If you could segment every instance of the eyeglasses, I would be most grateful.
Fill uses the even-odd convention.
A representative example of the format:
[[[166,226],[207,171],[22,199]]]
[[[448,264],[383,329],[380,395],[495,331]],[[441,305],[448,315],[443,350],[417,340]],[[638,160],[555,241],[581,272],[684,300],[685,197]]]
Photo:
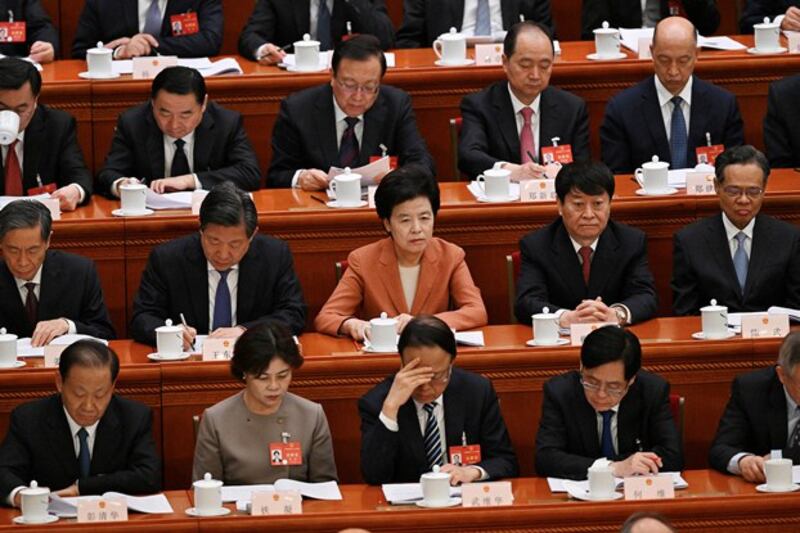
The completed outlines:
[[[609,396],[617,398],[623,396],[629,387],[628,383],[621,384],[619,383],[602,383],[592,378],[585,378],[582,373],[581,376],[580,383],[586,391],[597,393],[602,390]]]
[[[360,85],[354,82],[343,82],[335,78],[335,81],[343,91],[347,93],[354,94],[360,91],[367,95],[375,94],[378,90],[381,84],[377,83],[371,83]]]
[[[761,196],[764,192],[764,188],[760,187],[749,187],[745,188],[734,186],[727,186],[722,189],[725,194],[731,198],[737,198],[744,194],[749,198],[757,198]]]
[[[452,364],[448,366],[447,370],[433,375],[430,382],[437,383],[445,383],[449,382],[452,372]]]

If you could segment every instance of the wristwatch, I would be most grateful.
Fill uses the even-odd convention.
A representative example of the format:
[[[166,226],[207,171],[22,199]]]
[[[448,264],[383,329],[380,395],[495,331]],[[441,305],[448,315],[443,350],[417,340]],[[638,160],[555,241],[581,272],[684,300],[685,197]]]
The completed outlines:
[[[625,307],[621,306],[612,306],[616,314],[619,325],[623,326],[628,324],[629,315]]]

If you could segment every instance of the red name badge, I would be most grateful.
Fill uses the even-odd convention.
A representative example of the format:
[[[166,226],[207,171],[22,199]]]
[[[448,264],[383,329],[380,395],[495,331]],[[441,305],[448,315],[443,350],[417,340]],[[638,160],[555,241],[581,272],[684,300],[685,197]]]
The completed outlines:
[[[389,164],[390,170],[394,170],[397,168],[398,164],[398,157],[396,156],[389,156]],[[385,156],[371,156],[369,160],[370,163],[373,163],[383,158]]]
[[[170,22],[172,34],[173,37],[190,35],[198,33],[200,28],[198,18],[196,12],[188,12],[182,14],[172,15],[170,18]]]
[[[303,464],[302,457],[302,451],[300,442],[290,442],[286,443],[269,443],[270,463],[273,466],[294,466]]]
[[[571,145],[564,145],[545,147],[541,147],[542,157],[541,164],[545,165],[557,162],[563,164],[568,164],[573,162],[573,157],[571,147]]]
[[[458,465],[470,465],[479,463],[481,460],[481,448],[479,444],[474,445],[460,446],[452,446],[449,448],[450,460],[451,464]]]
[[[704,146],[700,146],[696,148],[697,162],[699,164],[703,164],[714,165],[716,157],[724,151],[725,149],[724,145],[718,144],[720,145]]]
[[[57,185],[54,183],[49,183],[40,187],[36,187],[28,189],[27,192],[28,195],[31,196],[39,195],[47,193],[54,193],[57,189]]]
[[[0,42],[9,43],[26,43],[26,25],[24,21],[16,21],[14,22],[0,22]]]

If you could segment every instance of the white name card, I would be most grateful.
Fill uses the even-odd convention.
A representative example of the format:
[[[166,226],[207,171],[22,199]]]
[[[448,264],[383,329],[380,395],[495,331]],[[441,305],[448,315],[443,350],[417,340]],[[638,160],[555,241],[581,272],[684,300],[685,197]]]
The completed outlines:
[[[784,33],[787,35],[789,53],[800,53],[800,32],[792,31],[788,31]]]
[[[652,57],[650,47],[652,43],[652,36],[648,36],[644,37],[639,37],[638,42],[638,59],[651,59]]]
[[[375,203],[375,194],[377,189],[377,185],[371,185],[367,187],[368,205],[369,208],[376,208]]]
[[[44,348],[44,367],[48,368],[59,367],[60,357],[62,353],[67,347],[67,345],[46,345]]]
[[[462,485],[462,507],[486,507],[507,506],[513,504],[513,496],[511,482],[507,481],[499,481],[501,482],[475,483],[471,483]]]
[[[502,65],[503,45],[500,43],[496,43],[492,44],[475,44],[475,58],[477,66],[495,66]]]
[[[781,338],[789,334],[789,318],[787,314],[752,313],[743,315],[741,324],[742,330],[742,338],[778,337]]]
[[[77,507],[77,523],[111,522],[128,521],[128,511],[126,502],[122,500],[108,499],[92,499],[84,501],[79,501]]]
[[[177,56],[148,56],[146,57],[136,57],[132,59],[133,72],[132,75],[133,79],[150,79],[154,78],[163,70],[168,67],[178,66],[178,60]]]
[[[671,476],[633,476],[624,479],[624,494],[625,500],[642,500],[665,499],[674,499],[675,495],[674,490],[673,481]]]
[[[555,183],[555,179],[536,179],[534,180],[527,180],[520,182],[520,202],[548,202],[556,200]]]
[[[302,514],[302,497],[299,491],[293,490],[288,491],[252,492],[251,515],[255,516],[272,515]]]
[[[705,172],[687,172],[686,177],[686,190],[688,195],[712,195],[716,194],[714,186],[715,175],[713,173]]]
[[[592,323],[584,323],[572,324],[570,328],[571,346],[581,346],[585,338],[592,332],[602,327],[610,325],[616,326],[619,324],[612,322],[596,322]]]
[[[236,339],[232,338],[206,338],[203,343],[202,356],[202,361],[211,361],[230,360],[233,355],[233,351]]]
[[[44,198],[37,200],[41,203],[47,207],[51,214],[52,220],[56,221],[61,219],[61,215],[60,202],[58,198]]]
[[[200,209],[203,202],[209,191],[205,190],[195,190],[192,194],[192,215],[199,215]]]

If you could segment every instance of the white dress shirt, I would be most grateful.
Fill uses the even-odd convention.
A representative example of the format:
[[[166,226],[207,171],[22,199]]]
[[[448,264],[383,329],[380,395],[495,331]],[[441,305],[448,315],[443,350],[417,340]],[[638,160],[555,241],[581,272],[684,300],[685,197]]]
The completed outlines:
[[[20,176],[24,181],[24,143],[25,131],[21,131],[17,137],[17,143],[15,146],[15,151],[20,167]],[[5,169],[7,155],[10,145],[4,145],[0,148],[3,164],[3,168]],[[79,190],[79,203],[83,202],[85,198],[85,192],[82,186],[76,183],[69,184]],[[23,189],[23,196],[26,192]]]
[[[642,26],[644,28],[653,28],[660,19],[661,12],[660,9],[660,0],[641,0]]]
[[[409,267],[398,266],[400,276],[401,284],[409,311],[412,309],[415,298],[418,282],[420,270],[420,265]]]
[[[464,0],[464,12],[461,29],[461,33],[470,36],[474,36],[477,23],[477,16],[478,0]],[[492,35],[502,32],[504,30],[501,7],[501,0],[489,0],[490,27]]]
[[[216,293],[221,277],[220,273],[214,268],[210,262],[207,262],[208,280],[209,321],[209,329],[213,326],[213,322]],[[239,267],[238,264],[231,267],[226,279],[230,294],[232,315],[231,318],[231,326],[237,325],[237,300],[238,278],[238,271]]]
[[[153,0],[138,0],[138,11],[139,31],[143,33],[145,25],[147,11],[148,11]],[[168,0],[158,0],[159,11],[161,12],[161,17],[163,22],[163,18]]]
[[[722,219],[732,259],[738,248],[738,243],[736,236],[740,231],[747,235],[743,245],[745,252],[749,260],[751,254],[755,217],[741,230],[734,225],[728,218],[726,214],[722,213]]]
[[[38,303],[40,301],[41,283],[41,277],[43,265],[39,267],[39,268],[33,278],[29,281],[14,277],[23,306],[24,307],[27,298],[28,290],[24,285],[28,283],[36,284],[33,290]],[[71,320],[64,317],[60,317],[68,323],[68,330],[67,334],[73,334],[77,333],[75,323]]]
[[[673,95],[666,89],[657,76],[654,76],[655,86],[667,138],[668,142],[671,137],[671,120],[674,106],[671,102]],[[693,77],[690,76],[685,86],[677,96],[682,97],[681,110],[682,110],[687,131],[687,137],[690,130],[690,121]]]

